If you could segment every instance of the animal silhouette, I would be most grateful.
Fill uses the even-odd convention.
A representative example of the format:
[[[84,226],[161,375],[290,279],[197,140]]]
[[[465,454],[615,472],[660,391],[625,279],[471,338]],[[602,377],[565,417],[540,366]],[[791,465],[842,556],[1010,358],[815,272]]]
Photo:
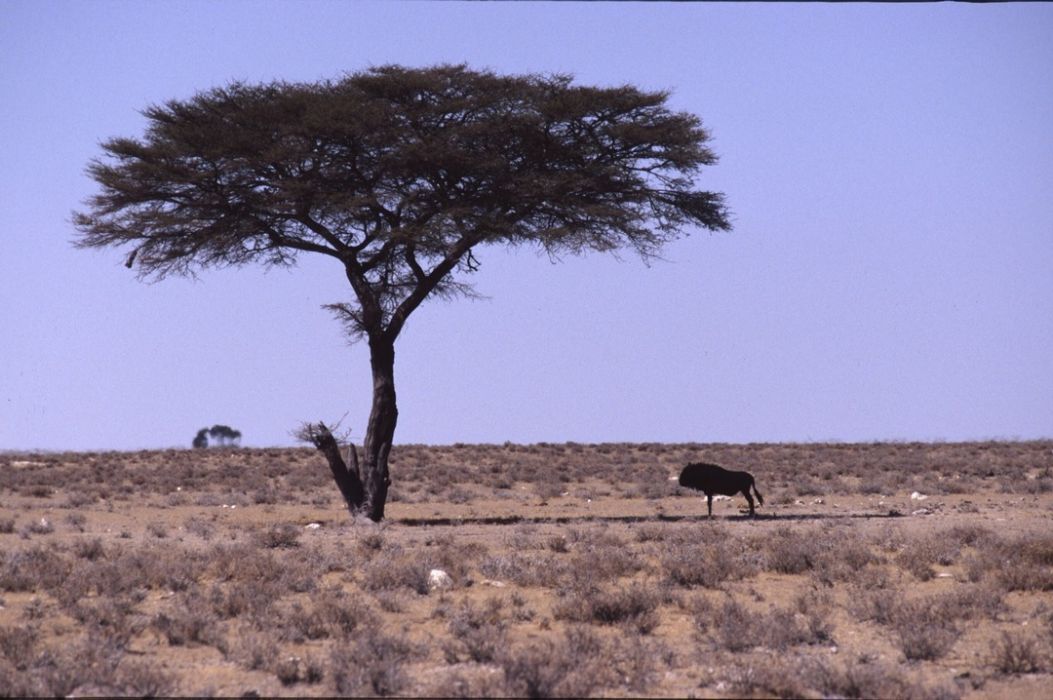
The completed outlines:
[[[759,503],[763,506],[763,498],[755,485],[754,477],[749,472],[728,470],[714,464],[704,463],[692,463],[685,466],[679,477],[679,485],[704,492],[707,498],[708,516],[712,518],[712,501],[715,494],[730,496],[740,492],[748,500],[750,516],[755,516],[754,501],[750,493],[751,488]]]

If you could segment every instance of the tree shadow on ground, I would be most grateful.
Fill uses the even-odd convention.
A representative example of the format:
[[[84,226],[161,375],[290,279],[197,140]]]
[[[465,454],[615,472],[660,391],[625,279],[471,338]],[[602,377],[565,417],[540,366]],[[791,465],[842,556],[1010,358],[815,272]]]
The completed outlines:
[[[554,524],[601,522],[641,523],[650,522],[708,522],[710,518],[704,515],[684,515],[652,514],[650,515],[591,515],[569,516],[525,516],[513,515],[501,516],[455,517],[402,518],[389,520],[393,524],[412,526]],[[765,522],[849,520],[858,519],[886,519],[903,517],[903,513],[893,510],[883,513],[870,512],[860,513],[843,513],[759,514],[753,517],[746,514],[713,517],[712,521],[760,521]]]

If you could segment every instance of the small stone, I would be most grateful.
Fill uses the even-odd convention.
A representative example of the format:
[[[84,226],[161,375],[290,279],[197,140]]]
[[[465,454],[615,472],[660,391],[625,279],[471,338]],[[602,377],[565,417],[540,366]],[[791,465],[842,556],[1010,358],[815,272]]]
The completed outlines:
[[[431,569],[429,573],[429,586],[432,590],[450,588],[453,584],[452,579],[446,571],[439,569]]]

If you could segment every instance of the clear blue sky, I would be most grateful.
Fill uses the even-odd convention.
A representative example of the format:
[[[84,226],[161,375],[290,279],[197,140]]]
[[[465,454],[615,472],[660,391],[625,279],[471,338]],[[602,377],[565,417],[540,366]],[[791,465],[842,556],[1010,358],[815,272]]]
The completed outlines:
[[[477,288],[487,300],[426,303],[411,319],[398,347],[399,442],[949,440],[1053,435],[1053,4],[800,5],[672,3],[64,2],[0,0],[0,449],[130,449],[189,445],[197,428],[223,422],[243,431],[246,445],[292,445],[289,433],[301,420],[340,419],[360,439],[368,411],[370,383],[366,348],[348,344],[322,304],[350,298],[341,270],[330,261],[305,258],[294,271],[219,270],[191,280],[138,283],[117,251],[74,251],[70,215],[95,189],[83,170],[104,138],[142,134],[142,107],[232,81],[314,80],[389,62],[417,66],[459,61],[501,72],[572,72],[581,83],[670,89],[672,106],[698,114],[712,133],[721,162],[705,171],[699,185],[726,193],[736,228],[729,234],[696,233],[667,248],[664,263],[594,256],[554,263],[529,251],[480,250]]]

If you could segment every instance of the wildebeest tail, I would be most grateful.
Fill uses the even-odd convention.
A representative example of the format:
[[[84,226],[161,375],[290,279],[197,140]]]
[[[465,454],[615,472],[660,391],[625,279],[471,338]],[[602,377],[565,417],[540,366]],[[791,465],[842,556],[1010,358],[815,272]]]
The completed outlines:
[[[753,492],[757,499],[759,504],[762,505],[764,504],[764,500],[760,492],[758,491],[754,482],[751,484]]]

